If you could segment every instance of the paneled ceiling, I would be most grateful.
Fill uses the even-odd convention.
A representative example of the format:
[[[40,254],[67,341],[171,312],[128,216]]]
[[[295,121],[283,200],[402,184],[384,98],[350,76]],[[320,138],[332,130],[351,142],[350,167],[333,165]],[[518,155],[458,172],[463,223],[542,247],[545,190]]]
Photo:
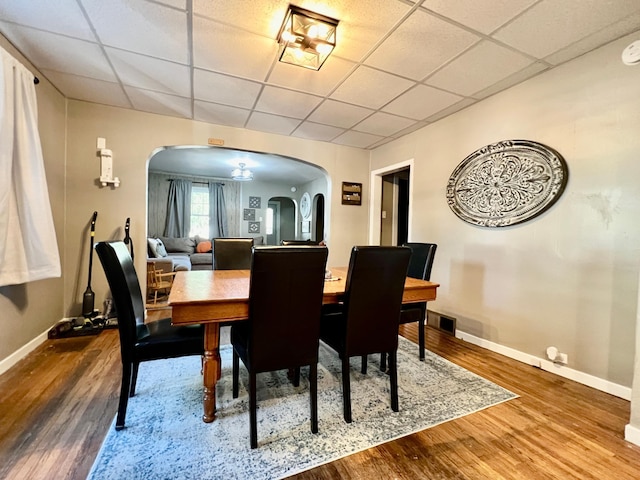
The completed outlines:
[[[278,62],[279,47],[275,39],[290,1],[279,0],[0,0],[0,31],[65,97],[211,123],[370,149],[393,140],[620,37],[640,29],[640,0],[292,0],[299,6],[338,19],[337,47],[319,72]]]

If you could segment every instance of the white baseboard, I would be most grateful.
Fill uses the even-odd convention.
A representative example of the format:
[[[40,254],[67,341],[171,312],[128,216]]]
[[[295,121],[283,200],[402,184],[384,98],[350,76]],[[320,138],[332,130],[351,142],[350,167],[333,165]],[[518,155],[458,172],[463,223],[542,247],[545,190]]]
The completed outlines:
[[[47,340],[49,328],[47,330],[7,357],[1,360],[0,361],[0,376],[7,371],[43,343]]]
[[[527,364],[538,367],[544,370],[618,397],[630,401],[631,397],[632,389],[567,367],[567,366],[554,363],[548,360],[531,355],[475,336],[458,330],[456,330],[456,337],[473,344]]]
[[[625,425],[625,440],[636,445],[640,446],[640,429],[629,424]]]

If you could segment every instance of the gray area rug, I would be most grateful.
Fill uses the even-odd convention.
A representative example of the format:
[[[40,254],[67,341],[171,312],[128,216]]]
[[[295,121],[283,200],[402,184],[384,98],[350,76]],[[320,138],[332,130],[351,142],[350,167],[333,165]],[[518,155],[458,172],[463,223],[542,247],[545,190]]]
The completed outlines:
[[[428,351],[425,362],[419,362],[417,345],[401,337],[398,355],[399,394],[400,412],[394,413],[390,408],[388,376],[379,371],[379,355],[370,356],[367,376],[360,373],[360,359],[353,359],[351,365],[353,424],[347,424],[343,421],[340,362],[334,351],[321,344],[318,383],[319,434],[311,434],[310,427],[307,368],[302,369],[300,387],[293,387],[284,372],[258,374],[258,449],[250,450],[247,386],[248,377],[241,362],[239,399],[232,399],[231,346],[221,346],[222,376],[217,386],[217,420],[210,424],[202,423],[202,381],[199,357],[194,357],[146,362],[140,365],[136,397],[130,398],[125,429],[116,433],[112,424],[88,478],[96,480],[125,479],[272,479],[283,478],[371,447],[483,409],[514,398],[514,394]]]

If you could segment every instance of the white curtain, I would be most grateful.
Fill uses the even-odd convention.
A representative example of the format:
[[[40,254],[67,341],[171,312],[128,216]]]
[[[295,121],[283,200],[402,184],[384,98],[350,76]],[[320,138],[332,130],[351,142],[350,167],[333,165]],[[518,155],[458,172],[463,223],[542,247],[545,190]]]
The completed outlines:
[[[0,82],[0,286],[20,284],[48,278],[59,277],[61,273],[59,254],[49,198],[43,158],[37,124],[37,105],[33,74],[0,46],[1,63]]]

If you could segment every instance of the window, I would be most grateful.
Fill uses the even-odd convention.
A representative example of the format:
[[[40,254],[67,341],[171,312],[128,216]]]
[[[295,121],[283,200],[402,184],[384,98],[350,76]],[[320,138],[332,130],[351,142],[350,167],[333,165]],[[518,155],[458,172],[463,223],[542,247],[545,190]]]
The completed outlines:
[[[209,236],[210,209],[209,204],[209,190],[207,185],[194,185],[192,186],[191,201],[191,206],[190,229],[189,236],[198,236],[208,238]]]
[[[273,233],[274,219],[274,210],[271,206],[267,209],[266,224],[266,231],[267,235],[272,235]]]

